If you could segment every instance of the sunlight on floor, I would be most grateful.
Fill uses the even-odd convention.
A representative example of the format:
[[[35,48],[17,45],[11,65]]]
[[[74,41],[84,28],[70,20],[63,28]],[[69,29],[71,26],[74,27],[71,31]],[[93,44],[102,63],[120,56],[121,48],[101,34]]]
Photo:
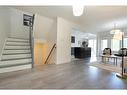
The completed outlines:
[[[98,71],[99,73],[98,68],[90,66],[89,67],[89,72],[87,72],[91,75],[90,78],[92,78],[94,80],[98,79],[98,73],[99,75]]]
[[[97,57],[91,57],[90,60],[90,62],[94,62],[97,61]]]
[[[123,86],[124,86],[124,81],[120,79],[117,77],[116,78],[116,74],[113,75],[113,76],[109,78],[109,82],[111,86],[111,88],[113,84],[115,87],[116,85],[116,88]],[[111,85],[111,84],[112,84],[112,85]]]

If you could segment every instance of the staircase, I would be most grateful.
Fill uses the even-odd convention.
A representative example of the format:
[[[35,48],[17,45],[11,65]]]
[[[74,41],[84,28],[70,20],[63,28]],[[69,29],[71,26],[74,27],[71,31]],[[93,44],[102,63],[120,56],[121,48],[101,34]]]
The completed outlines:
[[[10,37],[6,39],[5,45],[3,49],[0,61],[0,73],[7,72],[15,71],[17,70],[21,70],[29,68],[32,68],[32,56],[31,52],[30,43],[28,39],[24,39],[18,38]]]

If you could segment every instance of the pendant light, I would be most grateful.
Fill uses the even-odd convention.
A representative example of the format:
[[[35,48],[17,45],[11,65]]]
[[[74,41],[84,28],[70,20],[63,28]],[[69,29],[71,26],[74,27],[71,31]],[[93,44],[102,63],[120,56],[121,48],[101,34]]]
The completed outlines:
[[[76,16],[81,16],[83,14],[84,6],[82,5],[74,5],[72,6],[73,10],[73,15]]]

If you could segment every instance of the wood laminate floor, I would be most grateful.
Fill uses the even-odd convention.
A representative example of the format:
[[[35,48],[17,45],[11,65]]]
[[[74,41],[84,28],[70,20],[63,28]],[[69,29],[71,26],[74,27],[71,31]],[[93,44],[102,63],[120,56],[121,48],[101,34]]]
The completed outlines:
[[[98,68],[94,67],[91,67],[87,64],[90,64],[90,59],[87,59],[83,60],[75,60],[69,63],[67,63],[59,65],[45,65],[37,67],[36,67],[33,69],[26,70],[13,72],[8,73],[0,74],[0,89],[126,89],[127,87],[127,80],[123,80],[116,77],[115,73]]]

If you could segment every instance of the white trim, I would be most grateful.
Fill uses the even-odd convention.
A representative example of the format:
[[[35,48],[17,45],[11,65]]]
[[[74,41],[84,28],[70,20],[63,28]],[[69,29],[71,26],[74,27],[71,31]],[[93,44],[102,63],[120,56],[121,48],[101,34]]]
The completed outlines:
[[[2,55],[5,47],[5,45],[7,38],[6,38],[3,45],[2,50],[0,56],[0,61],[2,59]]]
[[[0,69],[0,73],[12,72],[13,71],[23,70],[27,69],[25,70],[33,68],[32,67],[32,65],[31,64],[28,64],[24,65],[16,66],[3,68]]]

